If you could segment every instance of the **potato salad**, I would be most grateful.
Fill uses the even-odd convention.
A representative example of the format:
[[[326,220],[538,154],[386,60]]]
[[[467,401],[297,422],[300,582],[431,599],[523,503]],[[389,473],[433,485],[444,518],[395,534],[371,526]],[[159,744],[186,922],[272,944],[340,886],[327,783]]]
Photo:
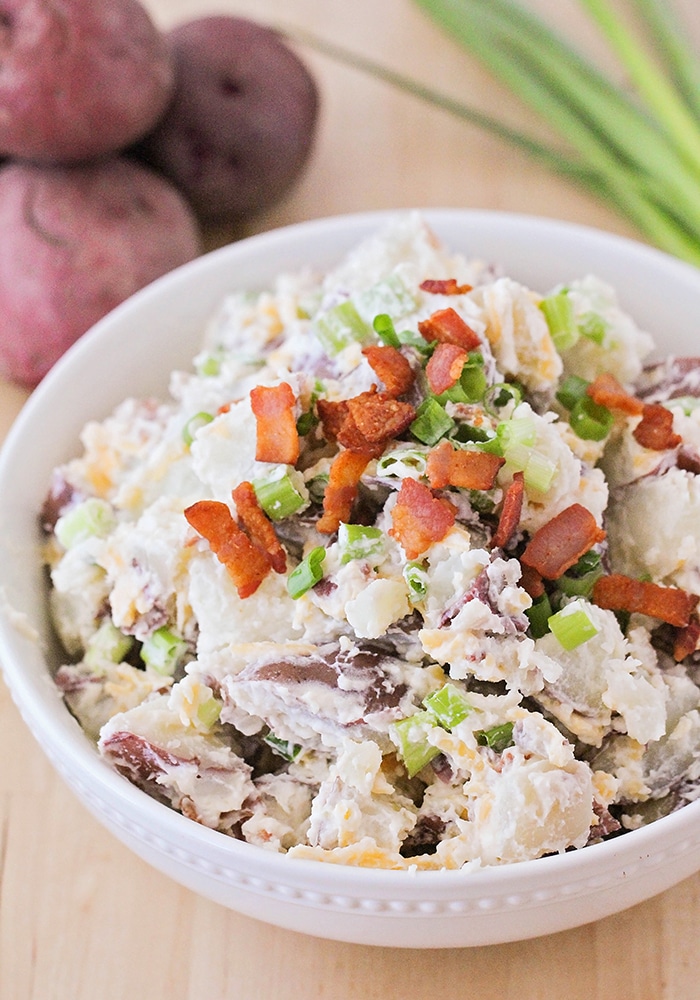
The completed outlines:
[[[66,655],[54,678],[66,703],[105,760],[148,795],[221,834],[294,858],[391,869],[479,869],[582,848],[649,823],[697,797],[700,786],[700,618],[700,362],[683,357],[652,361],[652,340],[621,307],[614,289],[592,275],[565,275],[555,288],[532,290],[501,271],[497,262],[467,258],[442,245],[419,212],[402,212],[323,275],[307,270],[280,276],[270,288],[231,292],[211,320],[191,370],[172,373],[168,399],[126,399],[108,418],[87,424],[76,457],[55,470],[42,512],[52,618]]]

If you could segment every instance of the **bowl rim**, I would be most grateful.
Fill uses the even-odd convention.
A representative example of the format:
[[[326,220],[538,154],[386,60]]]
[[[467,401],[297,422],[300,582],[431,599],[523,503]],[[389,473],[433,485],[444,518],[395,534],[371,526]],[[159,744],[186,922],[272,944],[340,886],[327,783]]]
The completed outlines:
[[[481,892],[507,888],[510,893],[544,875],[588,878],[597,868],[630,867],[648,859],[661,840],[671,847],[698,826],[699,799],[649,825],[582,849],[525,861],[476,869],[413,871],[354,867],[300,858],[294,858],[231,838],[195,823],[148,796],[103,761],[62,702],[47,669],[46,683],[38,684],[22,671],[22,664],[31,639],[20,629],[6,593],[0,600],[7,613],[0,613],[0,663],[8,688],[27,725],[64,778],[113,808],[114,814],[124,813],[160,838],[170,839],[194,857],[201,851],[213,852],[222,863],[243,861],[263,878],[278,878],[281,873],[300,884],[320,874],[331,888],[360,894],[377,891],[423,893],[425,888]],[[347,248],[392,218],[417,210],[436,229],[457,219],[466,227],[493,224],[502,230],[576,240],[588,255],[605,246],[660,270],[690,284],[700,302],[700,270],[633,239],[583,225],[521,213],[451,208],[393,209],[334,215],[263,232],[209,252],[156,280],[107,315],[65,353],[30,396],[9,431],[0,451],[0,501],[20,460],[25,437],[37,414],[61,396],[77,362],[87,362],[120,325],[139,313],[146,302],[165,299],[184,277],[193,282],[224,261],[231,266],[254,250],[272,255],[282,244],[332,235],[342,230]]]

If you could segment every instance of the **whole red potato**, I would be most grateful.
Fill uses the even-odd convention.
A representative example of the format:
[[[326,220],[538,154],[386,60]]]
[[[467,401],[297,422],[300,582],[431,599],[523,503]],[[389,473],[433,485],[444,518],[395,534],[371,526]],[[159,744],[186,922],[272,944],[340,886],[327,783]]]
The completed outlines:
[[[200,253],[200,238],[194,214],[180,194],[169,182],[143,166],[118,157],[95,164],[66,167],[48,167],[13,163],[0,168],[0,373],[14,381],[33,388],[65,350],[107,312],[151,281]]]
[[[318,90],[308,70],[275,31],[244,18],[223,15],[200,18],[180,25],[166,35],[175,67],[175,95],[164,117],[137,148],[136,153],[171,179],[180,188],[203,220],[230,221],[254,215],[279,200],[298,176],[310,153],[318,114]]]
[[[148,132],[164,111],[173,92],[174,70],[165,41],[138,0],[0,0],[0,154],[40,162],[73,163],[116,152]]]

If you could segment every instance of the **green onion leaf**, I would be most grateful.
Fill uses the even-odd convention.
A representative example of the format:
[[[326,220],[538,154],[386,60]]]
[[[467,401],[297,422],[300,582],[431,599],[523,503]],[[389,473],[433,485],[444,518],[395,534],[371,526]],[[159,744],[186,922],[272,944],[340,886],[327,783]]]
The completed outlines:
[[[438,748],[429,743],[427,739],[427,733],[435,724],[433,713],[427,710],[417,713],[392,725],[392,734],[395,738],[399,754],[410,777],[414,777],[433,759],[441,752]]]
[[[215,697],[211,697],[197,706],[197,717],[200,723],[207,729],[211,729],[218,719],[223,705],[221,701]]]
[[[430,446],[435,444],[455,426],[455,422],[446,412],[444,408],[435,397],[427,397],[417,409],[415,418],[410,427],[410,431],[418,440]]]
[[[427,594],[428,584],[428,576],[426,571],[422,564],[416,561],[405,564],[403,571],[403,576],[408,588],[410,601],[414,604],[423,601]]]
[[[128,654],[133,646],[135,640],[130,636],[126,635],[116,628],[110,619],[105,619],[94,634],[89,639],[85,653],[84,661],[87,666],[96,669],[106,661],[113,663],[121,663]]]
[[[542,637],[550,631],[549,620],[552,615],[552,608],[548,595],[544,593],[533,600],[531,607],[525,610],[525,614],[529,622],[529,631],[531,636],[536,639]]]
[[[401,347],[401,342],[397,333],[393,322],[391,318],[388,314],[378,314],[373,321],[373,327],[379,338],[385,345],[397,348]]]
[[[287,591],[294,600],[302,596],[323,578],[323,564],[325,559],[326,551],[324,547],[319,546],[312,549],[290,574],[287,580]]]
[[[555,347],[560,353],[569,349],[579,340],[579,331],[575,320],[573,305],[567,291],[561,291],[541,300],[539,306],[545,317]]]
[[[214,420],[213,415],[204,411],[200,411],[189,419],[184,426],[182,430],[182,438],[187,447],[190,447],[198,430],[202,427]]]
[[[569,424],[577,436],[584,440],[600,441],[606,438],[610,432],[614,423],[614,415],[607,407],[596,403],[589,396],[584,395],[574,405],[569,414]]]
[[[362,559],[367,560],[382,553],[384,546],[384,535],[379,527],[341,523],[338,532],[338,543],[341,554],[341,564],[345,564],[353,560]]]
[[[314,331],[326,353],[331,356],[335,356],[351,344],[356,342],[363,343],[369,339],[372,329],[359,314],[352,300],[347,299],[317,317],[313,326]]]
[[[473,709],[465,694],[453,684],[447,683],[440,689],[431,693],[423,702],[425,706],[434,716],[438,724],[444,728],[450,730],[462,722]]]
[[[551,631],[566,650],[572,650],[586,642],[598,633],[599,629],[592,621],[586,607],[586,602],[579,598],[573,601],[547,619]]]
[[[508,747],[513,745],[513,722],[508,722],[493,727],[487,730],[481,730],[475,731],[475,736],[479,745],[483,746],[487,746],[496,752],[501,753]]]
[[[567,410],[571,410],[580,399],[586,397],[588,387],[591,383],[585,379],[575,375],[570,375],[564,379],[555,395],[560,404]]]
[[[93,497],[85,500],[76,506],[70,509],[57,520],[54,531],[58,541],[65,549],[69,549],[91,537],[104,538],[113,530],[116,524],[116,517],[112,507],[107,501]]]
[[[306,498],[298,489],[289,473],[283,472],[283,474],[262,480],[253,480],[252,485],[258,502],[265,513],[274,521],[280,521],[299,511],[307,502]],[[284,465],[279,468],[284,470]]]
[[[497,417],[503,415],[503,411],[509,408],[513,408],[519,404],[522,400],[522,392],[519,386],[512,383],[504,383],[492,384],[485,392],[483,396],[483,405],[485,410],[493,416]]]
[[[300,745],[294,743],[290,740],[285,740],[280,738],[269,732],[263,739],[266,744],[279,756],[285,760],[290,762],[296,759],[301,752],[302,748]]]
[[[164,626],[155,631],[144,640],[140,653],[141,659],[146,665],[160,674],[167,676],[173,676],[187,649],[187,645],[184,640],[169,629]]]
[[[600,554],[590,551],[582,556],[565,574],[556,581],[556,585],[563,594],[570,597],[590,597],[596,580],[604,574]]]

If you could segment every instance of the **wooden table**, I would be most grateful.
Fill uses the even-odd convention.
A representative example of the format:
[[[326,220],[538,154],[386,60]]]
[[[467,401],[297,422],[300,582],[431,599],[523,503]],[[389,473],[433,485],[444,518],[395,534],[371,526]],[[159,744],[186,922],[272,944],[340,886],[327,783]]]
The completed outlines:
[[[246,1000],[349,1000],[492,997],[502,1000],[598,1000],[618,996],[630,1000],[682,1000],[698,997],[700,902],[700,875],[623,914],[555,936],[500,947],[433,952],[365,948],[313,939],[247,919],[195,896],[149,868],[101,828],[76,801],[46,761],[0,683],[0,1000],[221,1000],[230,996]],[[303,178],[288,198],[248,226],[253,232],[313,217],[367,209],[415,206],[453,206],[504,209],[572,220],[629,235],[635,230],[605,206],[480,131],[320,55],[303,52],[321,87],[323,107],[315,153]],[[161,27],[215,11],[304,26],[486,110],[503,112],[514,123],[532,127],[536,120],[505,97],[505,92],[436,29],[409,0],[145,0]],[[529,0],[532,5],[609,65],[609,54],[573,0]],[[0,383],[0,434],[6,431],[26,396],[20,389]],[[697,0],[682,4],[696,38],[700,35]],[[228,241],[239,234],[222,231],[207,234],[210,245]]]

